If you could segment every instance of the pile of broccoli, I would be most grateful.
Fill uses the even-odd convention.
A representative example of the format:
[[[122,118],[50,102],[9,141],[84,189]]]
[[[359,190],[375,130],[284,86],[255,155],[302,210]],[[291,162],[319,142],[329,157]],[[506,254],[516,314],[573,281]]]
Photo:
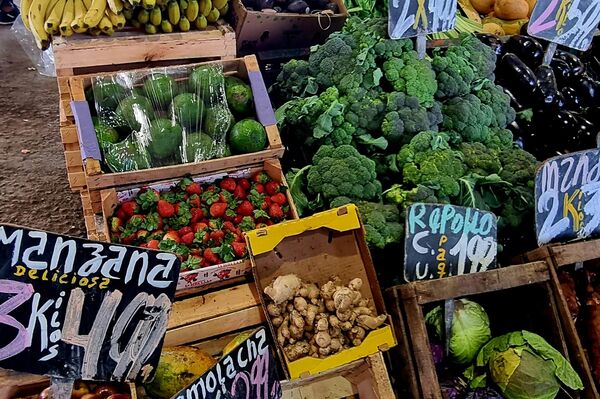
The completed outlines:
[[[371,19],[364,22],[351,17],[342,31],[332,34],[326,43],[312,49],[308,61],[293,60],[286,64],[272,89],[286,102],[276,112],[284,137],[292,137],[298,145],[290,150],[305,154],[304,162],[288,176],[292,193],[303,215],[351,202],[357,204],[363,215],[370,247],[381,249],[392,243],[403,242],[402,221],[406,208],[415,202],[448,203],[492,211],[498,216],[500,235],[516,231],[524,224],[531,224],[534,203],[533,184],[537,162],[534,157],[516,146],[508,126],[515,120],[515,112],[502,88],[493,83],[496,53],[473,36],[463,36],[457,44],[445,49],[436,49],[424,59],[419,59],[410,40],[391,40],[387,38],[387,26],[385,20]],[[389,212],[393,207],[399,213]]]

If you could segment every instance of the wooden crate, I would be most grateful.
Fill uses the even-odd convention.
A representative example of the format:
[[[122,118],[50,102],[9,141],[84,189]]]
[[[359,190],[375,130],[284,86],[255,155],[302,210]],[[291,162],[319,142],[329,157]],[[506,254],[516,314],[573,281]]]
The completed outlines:
[[[261,151],[198,162],[194,162],[169,166],[146,169],[135,171],[115,173],[105,173],[101,170],[100,161],[89,157],[82,160],[80,151],[78,160],[71,160],[72,165],[77,163],[77,167],[83,166],[85,183],[83,187],[92,192],[112,187],[170,179],[184,175],[188,173],[193,175],[210,172],[214,172],[241,165],[246,165],[269,159],[279,158],[283,155],[284,149],[276,124],[265,126],[267,132],[268,140],[268,147]],[[260,70],[255,55],[232,60],[214,62],[223,66],[224,73],[228,75],[236,75],[246,80],[250,74],[260,77]],[[85,88],[90,86],[92,77],[99,76],[110,76],[111,74],[72,76],[69,84],[72,95],[73,101],[85,101]],[[74,173],[70,181],[74,184],[81,184],[81,176]],[[92,204],[95,212],[102,211],[98,207],[99,203],[93,200]],[[268,101],[267,91],[261,94],[257,94]],[[201,64],[193,64],[184,66],[188,69]],[[74,151],[68,156],[75,158],[78,154]],[[143,73],[143,70],[133,70],[132,73]],[[261,77],[260,83],[265,87]]]
[[[569,309],[566,298],[562,290],[558,277],[558,272],[561,268],[565,268],[577,263],[600,259],[600,239],[595,240],[574,242],[567,244],[550,244],[528,252],[518,257],[516,261],[545,261],[551,265],[552,282],[554,287],[560,313],[565,329],[565,334],[570,349],[577,360],[582,366],[582,378],[587,388],[585,398],[600,398],[599,385],[594,381],[591,364],[587,351],[584,347],[578,333],[575,322],[572,318]]]
[[[398,349],[403,365],[401,369],[393,371],[402,381],[403,396],[409,396],[415,398],[442,399],[442,394],[429,344],[429,340],[424,318],[426,311],[433,303],[452,298],[468,297],[484,306],[489,314],[493,336],[524,329],[541,335],[568,359],[569,353],[551,283],[552,279],[551,269],[546,262],[540,261],[472,274],[451,277],[443,279],[423,281],[392,287],[386,291],[391,307],[397,336],[402,337]],[[579,359],[572,358],[572,365],[584,379]]]

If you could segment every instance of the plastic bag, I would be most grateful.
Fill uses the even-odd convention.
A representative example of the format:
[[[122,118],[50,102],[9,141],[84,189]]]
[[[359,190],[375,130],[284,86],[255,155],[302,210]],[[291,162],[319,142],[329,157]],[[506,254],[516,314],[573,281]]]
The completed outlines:
[[[250,106],[240,108],[243,112],[238,112],[238,101],[233,102],[238,118],[254,112],[251,102],[252,93],[248,85],[236,78],[225,77],[221,64],[205,64],[194,68],[182,67],[157,68],[142,71],[122,72],[109,76],[96,77],[92,81],[92,90],[87,93],[88,101],[93,101],[97,115],[94,124],[105,162],[111,171],[119,172],[208,160],[229,155],[227,136],[236,121],[228,103],[225,82],[234,79],[236,84],[248,87]]]
[[[56,77],[53,52],[51,47],[45,51],[38,49],[34,39],[30,32],[24,26],[21,16],[19,15],[13,23],[11,27],[11,31],[15,36],[20,45],[39,73],[45,76],[52,77]]]

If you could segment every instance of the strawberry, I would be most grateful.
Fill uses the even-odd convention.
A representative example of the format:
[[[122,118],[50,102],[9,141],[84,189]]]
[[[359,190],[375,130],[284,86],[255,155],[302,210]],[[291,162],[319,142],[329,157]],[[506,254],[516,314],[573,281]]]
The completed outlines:
[[[253,218],[249,216],[245,216],[247,217],[243,217],[241,222],[239,223],[238,227],[243,231],[247,231],[252,230],[255,228],[255,224]]]
[[[194,248],[190,249],[190,255],[201,256],[202,252],[199,248]]]
[[[195,182],[190,183],[185,189],[186,193],[190,195],[194,195],[193,194],[199,195],[202,194],[202,189],[199,183]]]
[[[234,189],[233,194],[234,198],[239,199],[246,199],[247,195],[245,190],[240,186],[239,185]]]
[[[217,192],[219,191],[217,187],[213,184],[209,185],[205,190],[205,191],[212,192]]]
[[[164,235],[162,239],[163,241],[170,240],[174,241],[178,244],[182,241],[176,231],[169,231]]]
[[[136,202],[140,205],[142,210],[146,210],[147,211],[153,208],[159,200],[160,196],[159,192],[153,189],[143,189],[139,191],[137,197]]]
[[[205,230],[199,230],[195,233],[194,238],[194,243],[199,244],[206,244],[209,240],[210,238],[210,234]]]
[[[141,244],[137,245],[141,248],[147,248],[147,243],[143,243]]]
[[[246,246],[245,242],[232,242],[231,246],[236,257],[241,258],[243,258],[246,254]]]
[[[230,221],[225,221],[223,224],[223,230],[226,230],[234,233],[238,230],[237,229],[234,224]]]
[[[202,261],[202,257],[194,255],[190,255],[186,261],[181,263],[181,271],[183,272],[198,269],[200,266]]]
[[[272,196],[280,192],[280,185],[278,182],[272,181],[270,181],[265,184],[265,191],[266,191],[268,195]]]
[[[230,191],[228,192],[233,192],[235,189],[237,185],[234,179],[230,178],[225,178],[219,183],[219,187],[223,190]]]
[[[136,238],[139,240],[143,240],[145,241],[149,235],[149,233],[147,230],[141,229],[142,230],[138,230],[136,234]]]
[[[112,217],[110,220],[110,232],[114,234],[120,233],[123,226],[123,220],[117,217]]]
[[[227,221],[233,221],[234,219],[237,215],[235,211],[231,209],[227,209],[226,213],[225,214],[224,219]]]
[[[238,215],[234,217],[233,222],[236,224],[240,224],[242,221],[244,217],[242,215]]]
[[[269,217],[276,219],[280,219],[284,217],[284,215],[283,210],[282,210],[280,205],[275,203],[273,203],[269,206],[268,213]]]
[[[124,244],[129,245],[133,244],[136,238],[136,234],[134,233],[133,233],[121,238],[121,242]]]
[[[228,204],[233,201],[233,197],[232,194],[226,191],[222,191],[219,195],[219,202],[222,202]]]
[[[157,206],[157,211],[158,213],[161,217],[166,218],[174,216],[175,212],[176,211],[174,206],[165,200],[159,200]]]
[[[201,206],[201,200],[199,195],[193,194],[195,195],[190,196],[187,201],[189,205],[193,207],[200,208]]]
[[[132,200],[128,200],[130,201],[126,201],[121,204],[121,208],[128,218],[129,217],[130,217],[137,213],[139,210],[138,204],[134,201]]]
[[[148,241],[147,246],[148,248],[153,249],[158,249],[159,247],[159,241],[155,239],[151,239],[153,240]]]
[[[215,218],[224,216],[227,209],[227,204],[225,203],[214,203],[210,206],[210,210],[209,212],[211,216]]]
[[[286,195],[280,192],[273,195],[270,197],[270,201],[273,203],[275,203],[281,206],[285,205],[287,202],[287,200]]]
[[[183,235],[181,235],[181,243],[186,245],[190,245],[193,243],[195,236],[195,235],[191,230],[187,233]]]
[[[274,224],[273,220],[266,220],[265,224],[268,226],[270,226]]]
[[[237,236],[236,234],[236,238],[235,236],[234,242],[241,243],[245,243],[245,238],[243,234],[238,234]]]
[[[199,208],[192,208],[190,209],[191,217],[190,223],[195,223],[200,221],[204,216],[203,211]]]
[[[203,255],[205,260],[210,264],[217,264],[221,263],[219,256],[215,254],[211,248],[207,248],[206,250],[205,248]]]
[[[254,188],[259,194],[263,194],[265,191],[264,185],[260,184],[256,184],[254,187]]]
[[[221,230],[217,230],[210,233],[210,239],[214,241],[215,243],[220,244],[222,241],[225,235],[225,233]]]
[[[253,182],[263,184],[268,182],[271,180],[269,176],[263,171],[257,173],[252,176],[252,180]]]
[[[119,207],[115,214],[115,216],[123,221],[127,221],[129,217],[128,216],[125,212],[121,207]]]
[[[182,237],[186,234],[193,232],[192,228],[188,226],[187,226],[178,230],[177,232],[180,237]]]
[[[201,230],[206,230],[208,227],[209,226],[205,223],[194,223],[192,227],[192,228],[195,233]]]
[[[245,216],[250,216],[253,214],[254,208],[251,202],[246,200],[245,200],[237,207],[236,211],[238,215]]]
[[[247,180],[249,179],[242,178],[237,181],[237,185],[241,187],[243,189],[247,191],[249,190],[251,186],[249,181]]]
[[[218,230],[222,229],[223,221],[220,219],[212,219],[208,221],[208,226],[210,230]]]

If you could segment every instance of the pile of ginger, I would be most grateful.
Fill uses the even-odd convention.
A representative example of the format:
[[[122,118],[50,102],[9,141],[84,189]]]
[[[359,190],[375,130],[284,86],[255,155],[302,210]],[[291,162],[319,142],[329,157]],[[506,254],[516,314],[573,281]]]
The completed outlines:
[[[377,315],[373,304],[367,299],[362,297],[360,290],[363,283],[359,277],[350,281],[347,286],[342,285],[339,277],[333,277],[319,288],[316,284],[304,282],[294,274],[288,274],[277,278],[263,290],[268,298],[267,310],[273,324],[277,330],[276,339],[290,362],[306,356],[321,358],[337,353],[344,349],[360,345],[369,331],[376,329],[386,321],[386,315]]]

